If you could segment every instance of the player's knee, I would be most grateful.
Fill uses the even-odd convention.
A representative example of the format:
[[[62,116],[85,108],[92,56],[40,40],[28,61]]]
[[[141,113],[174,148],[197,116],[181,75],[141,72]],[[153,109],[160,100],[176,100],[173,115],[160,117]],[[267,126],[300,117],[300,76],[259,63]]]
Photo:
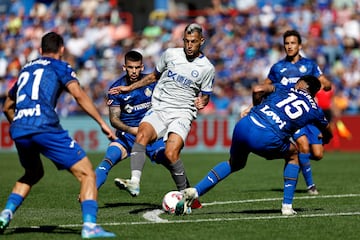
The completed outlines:
[[[176,162],[179,158],[179,153],[175,151],[165,150],[164,155],[165,153],[165,158],[169,160],[172,163]]]
[[[31,186],[32,186],[39,182],[44,175],[44,171],[43,168],[39,168],[37,169],[25,170],[25,174],[18,180],[19,182],[27,184]]]
[[[317,161],[321,160],[323,157],[323,152],[321,151],[315,151],[317,152],[313,152],[311,155],[311,159]]]

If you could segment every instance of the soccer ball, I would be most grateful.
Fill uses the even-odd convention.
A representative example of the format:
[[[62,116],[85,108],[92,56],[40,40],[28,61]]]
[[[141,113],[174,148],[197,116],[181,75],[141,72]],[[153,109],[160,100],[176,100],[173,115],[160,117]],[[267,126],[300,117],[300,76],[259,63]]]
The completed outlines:
[[[176,206],[179,201],[183,198],[183,194],[179,191],[171,191],[166,194],[165,195],[162,202],[162,207],[165,212],[170,214],[174,214],[175,212]]]

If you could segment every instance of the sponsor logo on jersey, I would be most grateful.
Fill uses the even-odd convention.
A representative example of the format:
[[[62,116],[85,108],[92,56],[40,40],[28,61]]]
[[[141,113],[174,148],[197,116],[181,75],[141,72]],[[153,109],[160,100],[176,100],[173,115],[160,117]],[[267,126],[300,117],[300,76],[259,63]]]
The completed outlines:
[[[130,113],[134,111],[137,111],[145,109],[149,109],[151,106],[151,102],[145,102],[147,103],[143,103],[133,106],[132,106],[129,104],[127,104],[124,108],[124,110],[128,113]]]
[[[16,121],[14,120],[20,119],[24,117],[28,117],[39,116],[41,115],[41,111],[40,106],[38,103],[34,108],[20,109],[16,111],[15,115],[13,120]]]
[[[275,112],[271,111],[269,106],[267,105],[266,105],[261,109],[259,110],[267,116],[271,117],[272,120],[277,124],[278,124],[279,128],[281,129],[286,125],[286,121],[284,121],[281,119],[280,118]]]
[[[178,74],[169,70],[168,73],[168,77],[172,79],[177,82],[183,86],[190,87],[193,83],[193,81],[192,80],[187,78],[184,76]]]
[[[282,85],[287,86],[289,84],[294,84],[298,81],[299,77],[295,77],[289,78],[283,77],[280,82]]]

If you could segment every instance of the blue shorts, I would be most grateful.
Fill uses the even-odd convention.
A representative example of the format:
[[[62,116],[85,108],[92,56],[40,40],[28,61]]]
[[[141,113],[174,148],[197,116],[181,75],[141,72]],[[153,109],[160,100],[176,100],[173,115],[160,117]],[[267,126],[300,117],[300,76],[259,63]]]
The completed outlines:
[[[150,159],[153,162],[160,163],[164,159],[161,157],[157,158],[157,153],[160,151],[165,149],[165,144],[162,138],[153,143],[146,146],[146,154]],[[116,142],[122,145],[126,150],[128,154],[126,157],[129,157],[133,146],[135,141],[135,136],[131,134],[124,132],[117,132],[117,135],[118,139],[114,140]]]
[[[230,150],[231,158],[235,160],[244,161],[245,156],[247,156],[251,152],[263,157],[267,159],[277,159],[284,158],[284,155],[288,152],[290,145],[290,141],[287,139],[282,139],[277,135],[274,132],[271,128],[267,128],[264,126],[259,126],[252,120],[250,116],[246,116],[239,121],[236,125],[233,132],[232,142]]]
[[[304,135],[307,137],[310,145],[315,144],[323,144],[321,136],[320,138],[321,132],[315,125],[309,124],[295,132],[296,133],[292,136],[295,141],[300,137]]]
[[[25,169],[30,169],[35,166],[39,165],[41,161],[40,154],[42,154],[53,162],[59,170],[64,169],[69,169],[76,163],[82,159],[86,156],[85,152],[78,143],[69,136],[68,131],[62,130],[63,131],[53,132],[39,133],[26,136],[14,139],[14,140],[18,153],[21,164]]]

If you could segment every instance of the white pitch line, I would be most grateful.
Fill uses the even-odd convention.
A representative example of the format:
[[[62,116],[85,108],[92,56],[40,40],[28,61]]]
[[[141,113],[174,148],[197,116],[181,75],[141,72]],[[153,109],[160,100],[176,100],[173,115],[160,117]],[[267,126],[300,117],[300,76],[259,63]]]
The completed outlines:
[[[144,213],[143,216],[147,221],[137,222],[121,222],[103,223],[99,223],[100,225],[105,226],[133,225],[138,225],[159,224],[163,223],[167,224],[180,223],[191,223],[208,222],[231,221],[256,220],[283,219],[281,218],[306,218],[323,217],[346,216],[351,216],[360,215],[360,212],[348,212],[334,213],[312,214],[299,214],[295,216],[284,216],[280,215],[262,216],[247,217],[225,218],[214,218],[200,219],[178,220],[173,220],[163,219],[159,217],[160,214],[164,214],[165,212],[159,209],[155,209]],[[283,199],[281,198],[267,198],[265,199],[254,199],[234,201],[217,202],[207,203],[201,203],[205,206],[216,205],[230,204],[237,203],[260,202],[271,201],[278,201]],[[360,197],[360,194],[344,194],[342,195],[330,195],[310,196],[296,197],[296,199],[306,199],[329,198]],[[68,224],[64,225],[60,225],[57,227],[63,228],[82,227],[82,224]],[[41,226],[28,226],[27,228],[41,229]],[[7,229],[15,229],[20,227],[13,226]],[[25,228],[22,225],[21,228]]]
[[[229,204],[244,203],[259,202],[278,201],[283,199],[281,198],[267,198],[263,199],[249,199],[243,200],[231,201],[217,202],[217,201],[209,203],[203,203],[201,204],[205,206],[218,205],[224,205]],[[309,199],[328,198],[336,198],[355,197],[360,197],[360,194],[343,194],[341,195],[326,195],[310,196],[294,197],[294,199]]]

